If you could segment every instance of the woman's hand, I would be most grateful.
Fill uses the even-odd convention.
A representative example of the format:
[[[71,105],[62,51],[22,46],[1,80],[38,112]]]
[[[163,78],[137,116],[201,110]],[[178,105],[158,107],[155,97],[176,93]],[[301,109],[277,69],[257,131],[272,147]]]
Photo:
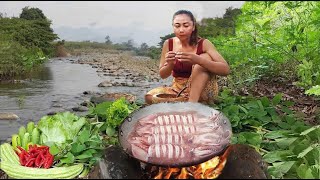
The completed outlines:
[[[170,65],[174,65],[175,59],[175,57],[176,53],[172,51],[168,51],[165,55],[165,61],[166,63],[164,64]]]
[[[187,52],[177,52],[175,58],[177,58],[179,61],[184,62],[188,62],[192,64],[199,64],[201,60],[201,57],[198,55],[193,53]]]

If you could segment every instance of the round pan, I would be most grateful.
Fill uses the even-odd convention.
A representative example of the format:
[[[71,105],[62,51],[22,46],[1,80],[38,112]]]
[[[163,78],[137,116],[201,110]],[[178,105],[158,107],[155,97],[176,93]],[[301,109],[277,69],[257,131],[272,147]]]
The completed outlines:
[[[121,124],[119,130],[119,141],[121,146],[128,155],[145,163],[158,166],[173,167],[186,167],[200,164],[224,152],[225,149],[230,143],[232,132],[230,121],[219,111],[210,107],[199,103],[183,102],[177,102],[173,103],[161,103],[155,104],[141,108],[131,113]],[[137,147],[133,145],[130,139],[134,136],[139,136],[136,132],[137,126],[142,127],[139,121],[147,116],[153,115],[157,115],[183,114],[188,113],[195,113],[195,116],[205,119],[209,119],[211,117],[218,117],[211,120],[218,124],[216,125],[214,130],[209,132],[203,133],[212,139],[206,139],[213,143],[209,144],[197,143],[193,143],[196,141],[185,141],[184,145],[175,144],[184,149],[185,156],[174,157],[148,158],[148,151],[146,151],[144,156],[134,156],[133,149]],[[196,134],[203,134],[201,129],[207,129],[207,124],[211,124],[206,122],[207,123],[201,123],[201,128],[197,128]],[[195,136],[190,132],[188,133],[180,133],[179,136],[188,137],[187,140]],[[191,156],[195,149],[199,149],[201,153],[201,156]],[[172,132],[172,135],[179,134]],[[155,132],[150,132],[152,136]],[[219,137],[220,138],[213,139],[215,137]]]

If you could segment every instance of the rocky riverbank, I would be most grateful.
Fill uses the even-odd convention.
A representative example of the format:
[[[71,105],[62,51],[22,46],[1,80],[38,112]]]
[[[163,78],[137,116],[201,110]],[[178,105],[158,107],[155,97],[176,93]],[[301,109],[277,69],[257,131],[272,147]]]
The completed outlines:
[[[136,86],[143,81],[154,82],[160,82],[160,77],[158,73],[159,60],[155,60],[148,57],[140,56],[134,56],[132,52],[124,51],[118,51],[112,52],[98,50],[94,51],[86,52],[86,50],[81,50],[81,52],[76,54],[80,57],[77,63],[84,64],[90,64],[93,68],[97,68],[97,72],[101,76],[109,76],[118,77],[114,79],[120,79],[123,77],[128,80],[130,80],[134,83],[131,85]],[[118,85],[116,81],[110,83],[113,85]]]

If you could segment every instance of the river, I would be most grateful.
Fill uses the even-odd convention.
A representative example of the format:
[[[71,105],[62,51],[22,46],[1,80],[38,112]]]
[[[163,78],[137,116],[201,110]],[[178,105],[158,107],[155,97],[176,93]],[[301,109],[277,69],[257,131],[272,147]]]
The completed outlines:
[[[0,120],[0,140],[3,141],[10,137],[12,133],[16,133],[21,125],[25,125],[30,121],[36,122],[43,116],[51,112],[56,112],[70,110],[86,99],[86,98],[83,94],[84,91],[100,91],[97,86],[102,80],[102,78],[98,76],[95,70],[88,65],[72,63],[73,59],[69,60],[63,59],[60,60],[56,59],[51,59],[41,67],[27,79],[21,80],[14,83],[0,83],[0,113],[13,113],[20,117],[18,120]]]
[[[128,82],[127,78],[116,76],[99,76],[97,69],[87,64],[80,64],[76,63],[80,57],[57,58],[52,58],[28,78],[12,83],[0,83],[0,113],[11,113],[15,114],[20,118],[17,120],[0,120],[0,142],[6,141],[13,134],[18,132],[19,127],[23,125],[26,126],[29,121],[38,122],[41,118],[49,113],[69,111],[72,112],[72,108],[77,107],[84,101],[89,101],[92,95],[86,95],[82,92],[92,92],[95,94],[113,93],[117,92],[134,94],[137,98],[137,100],[143,101],[144,94],[149,90],[162,84],[167,84],[171,81],[170,79],[154,82],[144,81],[140,83],[136,82],[134,87],[122,86],[98,87],[98,84],[106,80],[121,82]],[[87,112],[73,112],[77,114],[84,114]]]

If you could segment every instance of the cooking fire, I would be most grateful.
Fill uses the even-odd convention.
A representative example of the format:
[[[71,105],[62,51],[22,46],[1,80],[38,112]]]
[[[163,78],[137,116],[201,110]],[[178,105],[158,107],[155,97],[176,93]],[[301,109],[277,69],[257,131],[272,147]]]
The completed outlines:
[[[227,161],[227,157],[230,151],[228,147],[227,149],[222,156],[216,156],[213,158],[207,161],[197,165],[186,167],[177,168],[177,167],[172,168],[168,167],[151,166],[147,166],[145,170],[148,171],[148,178],[153,179],[216,179],[221,173]]]

